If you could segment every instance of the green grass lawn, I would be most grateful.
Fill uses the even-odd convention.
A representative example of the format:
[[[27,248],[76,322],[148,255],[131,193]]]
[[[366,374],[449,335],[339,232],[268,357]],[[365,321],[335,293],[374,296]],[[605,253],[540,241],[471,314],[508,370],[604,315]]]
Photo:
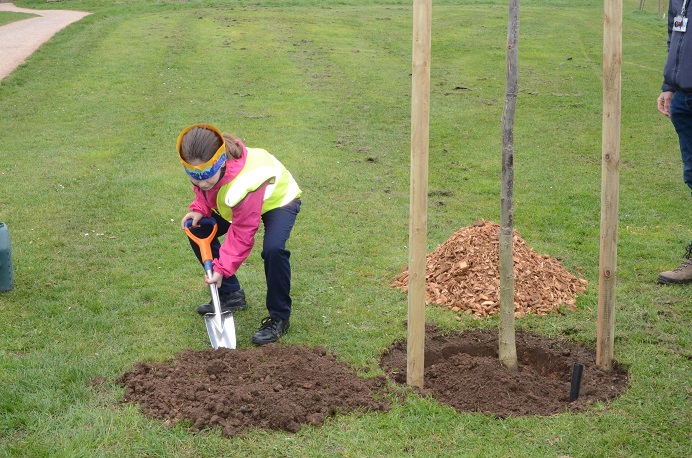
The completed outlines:
[[[0,11],[0,26],[8,24],[17,21],[34,17],[36,17],[35,15],[26,13],[18,13],[12,12]]]
[[[124,391],[114,380],[138,361],[163,361],[188,348],[209,348],[205,327],[193,309],[209,296],[179,223],[193,195],[174,151],[180,129],[195,122],[211,123],[242,138],[248,146],[267,148],[284,162],[304,189],[302,210],[291,240],[295,307],[287,343],[325,346],[368,376],[379,375],[378,357],[393,341],[405,338],[406,296],[388,284],[407,262],[410,136],[411,4],[398,1],[365,2],[81,1],[50,2],[25,0],[17,6],[84,10],[95,13],[61,31],[0,84],[0,220],[10,227],[16,288],[0,295],[0,456],[25,457],[411,456],[680,457],[690,452],[691,288],[658,286],[657,273],[677,266],[692,235],[689,225],[691,197],[681,178],[680,154],[673,126],[655,110],[666,52],[666,21],[656,17],[656,5],[627,0],[624,5],[620,209],[615,358],[630,367],[630,388],[621,398],[586,413],[500,420],[454,410],[415,395],[395,404],[390,413],[337,416],[321,427],[305,426],[297,435],[258,430],[230,440],[217,433],[196,434],[143,417],[135,407],[117,403]],[[519,88],[515,129],[515,226],[532,249],[559,258],[570,272],[579,272],[591,283],[572,313],[517,320],[517,327],[596,347],[601,167],[602,2],[524,2],[520,15]],[[505,81],[506,3],[468,0],[434,2],[431,83],[429,252],[460,228],[480,219],[499,221],[501,118]],[[251,347],[250,338],[263,315],[264,277],[259,253],[253,253],[239,273],[251,307],[236,318],[239,349]],[[456,321],[452,312],[428,306],[425,317],[447,330],[497,326],[497,319]],[[101,375],[107,383],[93,387],[90,381]]]

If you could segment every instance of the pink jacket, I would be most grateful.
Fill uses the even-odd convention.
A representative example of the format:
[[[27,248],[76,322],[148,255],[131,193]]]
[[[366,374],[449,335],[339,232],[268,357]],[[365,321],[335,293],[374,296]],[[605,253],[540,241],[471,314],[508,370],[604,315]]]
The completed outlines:
[[[249,255],[254,245],[255,235],[261,221],[261,211],[264,200],[265,191],[267,183],[255,191],[250,193],[238,204],[233,209],[233,220],[220,249],[219,258],[213,260],[214,270],[220,273],[225,277],[229,277],[236,273],[241,264]],[[239,143],[243,150],[242,157],[237,159],[230,158],[226,163],[225,173],[214,187],[206,192],[193,185],[195,198],[189,207],[191,211],[199,212],[207,217],[211,216],[213,210],[217,208],[216,199],[220,188],[225,184],[233,180],[245,166],[247,155],[247,149],[243,144]]]

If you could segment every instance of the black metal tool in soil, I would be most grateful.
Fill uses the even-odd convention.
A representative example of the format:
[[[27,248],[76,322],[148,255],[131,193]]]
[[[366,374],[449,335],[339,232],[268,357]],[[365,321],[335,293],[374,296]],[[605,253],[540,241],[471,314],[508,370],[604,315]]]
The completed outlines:
[[[578,399],[580,392],[580,388],[584,366],[580,363],[576,362],[573,365],[571,380],[570,391],[569,402],[572,402]]]
[[[204,317],[211,345],[215,350],[220,347],[232,349],[236,349],[236,338],[234,320],[232,312],[221,312],[219,296],[218,290],[216,284],[209,284],[214,309],[214,313],[207,313]],[[211,248],[211,242],[216,234],[218,227],[216,221],[212,218],[202,218],[198,223],[199,226],[206,225],[212,225],[213,227],[210,234],[205,238],[201,238],[194,235],[190,229],[192,226],[192,220],[185,221],[184,229],[190,239],[194,241],[199,247],[207,278],[212,278],[213,272],[213,264]]]

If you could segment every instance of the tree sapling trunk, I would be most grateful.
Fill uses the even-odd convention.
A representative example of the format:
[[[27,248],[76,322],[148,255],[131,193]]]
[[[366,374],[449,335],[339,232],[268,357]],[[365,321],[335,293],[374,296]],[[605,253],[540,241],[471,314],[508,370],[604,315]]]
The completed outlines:
[[[501,213],[499,243],[500,285],[499,359],[504,366],[513,371],[518,370],[515,338],[513,246],[512,240],[513,234],[513,203],[514,171],[513,167],[514,153],[514,119],[518,88],[518,43],[519,21],[519,0],[509,0],[508,34],[507,39],[506,97],[504,104],[502,120],[502,174],[501,197]]]

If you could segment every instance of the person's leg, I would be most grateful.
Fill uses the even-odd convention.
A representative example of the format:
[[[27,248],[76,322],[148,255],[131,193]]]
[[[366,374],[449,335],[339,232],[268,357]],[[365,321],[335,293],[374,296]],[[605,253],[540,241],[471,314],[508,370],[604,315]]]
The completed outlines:
[[[264,261],[265,274],[267,287],[266,304],[269,316],[268,320],[264,319],[259,331],[253,337],[253,342],[260,345],[274,341],[288,330],[290,317],[292,309],[292,300],[290,295],[291,283],[290,251],[285,248],[302,202],[297,199],[286,206],[272,210],[263,215],[264,231],[263,249],[261,254]]]
[[[223,279],[221,287],[218,289],[222,310],[227,310],[232,311],[243,310],[247,308],[244,294],[239,281],[235,275]],[[218,259],[221,245],[219,238],[221,235],[226,234],[231,224],[215,212],[212,215],[218,225],[217,232],[211,243],[212,258]],[[208,225],[203,225],[198,227],[190,228],[191,232],[196,236],[200,238],[205,238],[211,233],[212,227]],[[213,306],[210,302],[199,306],[197,310],[199,314],[213,313]],[[189,239],[191,247],[201,265],[203,264],[199,247],[193,240]]]
[[[674,94],[670,108],[671,120],[675,128],[678,135],[683,165],[683,179],[692,191],[692,94],[686,94],[678,91]],[[663,272],[659,274],[658,281],[665,284],[684,284],[692,282],[692,243],[691,241],[684,256],[685,259],[681,265],[675,269]]]
[[[670,108],[671,120],[678,135],[683,165],[683,181],[692,189],[692,94],[686,94],[678,91],[674,95]]]
[[[291,282],[290,251],[285,248],[300,208],[300,201],[297,200],[288,205],[268,212],[263,215],[264,231],[263,249],[261,255],[263,259],[267,286],[266,305],[269,314],[285,320],[290,317],[292,302],[290,294]]]

